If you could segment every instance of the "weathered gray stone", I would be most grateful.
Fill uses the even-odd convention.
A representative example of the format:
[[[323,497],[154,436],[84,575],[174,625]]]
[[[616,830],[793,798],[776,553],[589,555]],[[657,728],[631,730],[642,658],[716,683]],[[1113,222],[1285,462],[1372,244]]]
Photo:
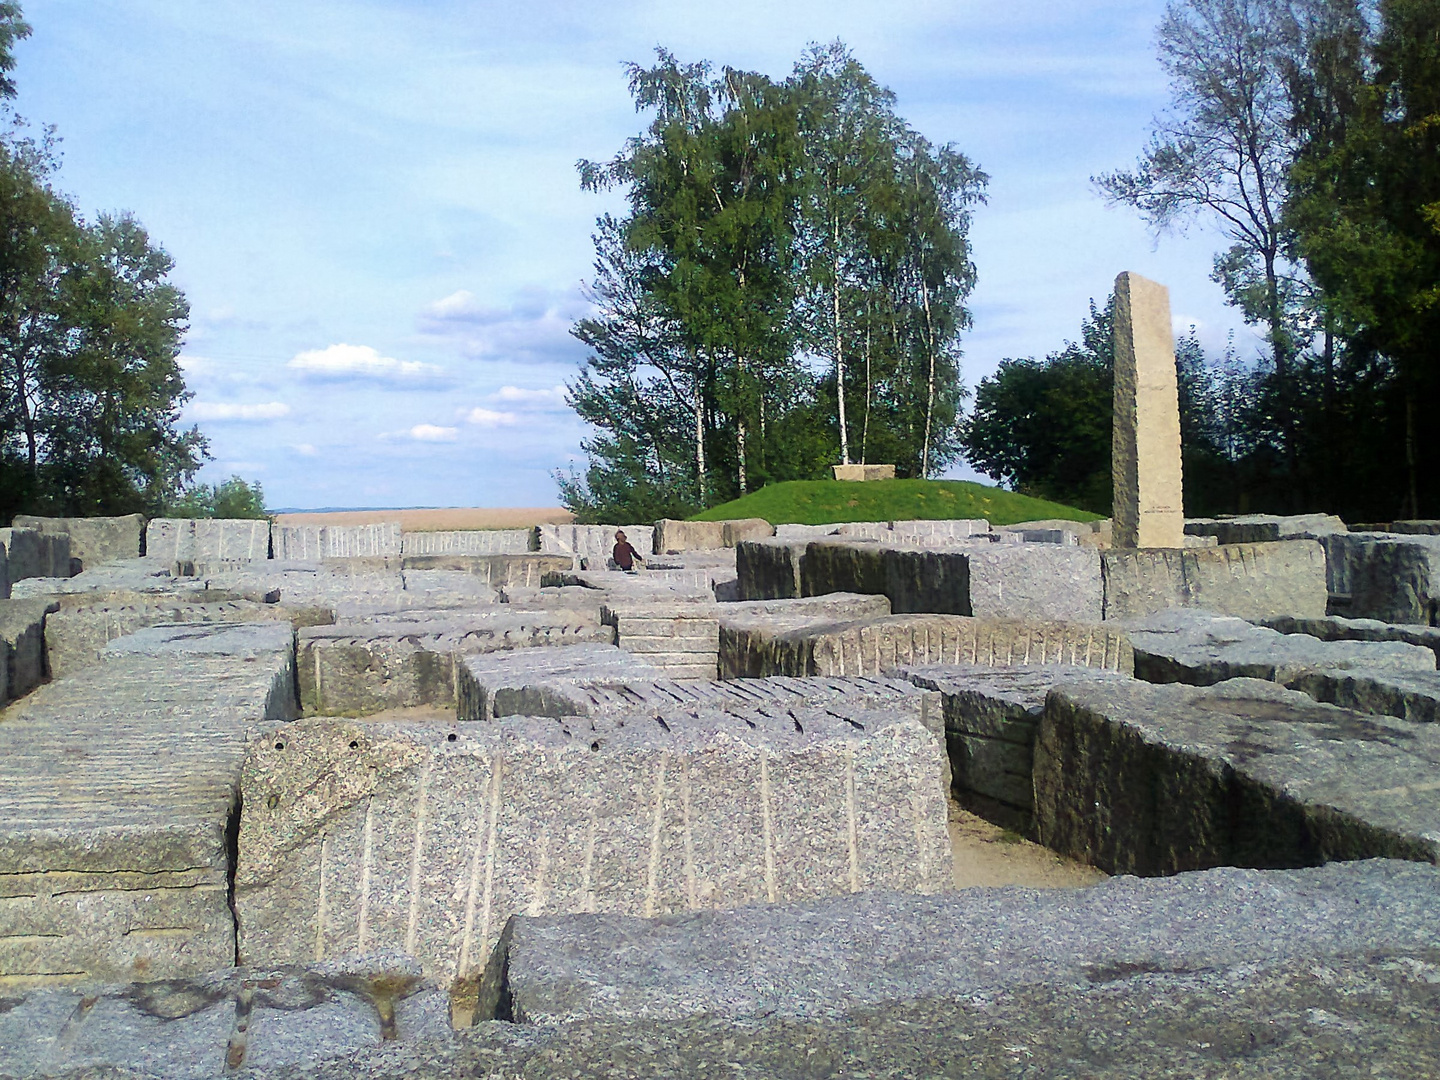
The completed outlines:
[[[293,681],[287,655],[273,651],[250,660],[225,656],[125,656],[44,685],[7,710],[0,726],[0,950],[0,986],[9,981],[144,980],[185,976],[234,962],[234,931],[227,899],[227,824],[236,808],[237,783],[248,736],[293,713]]]
[[[1131,673],[1134,655],[1124,633],[1112,626],[1030,620],[982,619],[943,615],[899,615],[886,618],[835,623],[770,634],[755,629],[749,636],[750,657],[735,660],[736,667],[756,675],[827,676],[881,675],[913,666],[962,663],[1001,666],[1021,664],[1072,664]]]
[[[809,902],[645,919],[601,913],[516,918],[504,943],[505,993],[517,1021],[534,1024],[577,1024],[638,1017],[675,1020],[695,1014],[732,1018],[841,1016],[917,998],[993,1000],[1008,986],[1109,984],[1139,977],[1241,968],[1300,958],[1319,959],[1394,948],[1440,947],[1440,874],[1431,866],[1376,860],[1304,870],[1266,871],[1226,868],[1156,880],[1118,878],[1081,890],[969,889],[936,898],[878,892]]]
[[[956,793],[962,804],[995,822],[1021,832],[1030,832],[1033,806],[1032,773],[1033,745],[1048,690],[1058,683],[1089,679],[1128,680],[1128,676],[1112,671],[1068,665],[1024,665],[1002,668],[963,664],[943,664],[900,669],[900,674],[918,686],[942,694],[946,739]]]
[[[888,597],[895,613],[930,612],[981,617],[1055,619],[1099,621],[1104,610],[1100,558],[1094,551],[1053,545],[1011,545],[956,541],[956,546],[940,549],[901,547],[862,541],[816,541],[808,545],[802,566],[803,593],[809,597],[830,592],[880,593]]]
[[[891,532],[913,537],[926,536],[960,539],[988,535],[991,531],[990,522],[982,517],[977,519],[920,519],[898,520],[889,523]]]
[[[718,676],[719,658],[719,621],[712,606],[685,603],[610,600],[602,610],[602,620],[615,631],[614,644],[637,655],[672,678],[714,679]]]
[[[830,523],[818,525],[796,524],[780,524],[775,527],[774,540],[807,543],[812,540],[831,535],[837,535],[841,527],[840,523]]]
[[[1440,625],[1440,536],[1414,535],[1403,538],[1383,537],[1363,541],[1354,547],[1349,565],[1351,598],[1347,614],[1353,617],[1369,618],[1387,622]]]
[[[11,596],[11,586],[8,574],[8,565],[4,550],[0,548],[0,599],[9,599]]]
[[[80,560],[82,570],[91,570],[106,563],[137,558],[141,556],[145,522],[142,515],[135,514],[117,517],[75,518],[48,518],[29,515],[16,515],[12,522],[13,527],[35,529],[46,534],[63,534],[69,537],[71,559]],[[70,576],[68,569],[56,576]]]
[[[309,623],[321,615],[310,610],[292,608],[288,605],[255,603],[250,601],[187,602],[184,597],[136,597],[132,603],[104,602],[73,607],[64,605],[45,619],[45,643],[48,667],[52,677],[61,678],[98,662],[100,650],[110,641],[149,626],[170,623],[292,622]]]
[[[1267,542],[1291,539],[1318,539],[1328,534],[1348,531],[1345,522],[1333,515],[1317,513],[1290,516],[1257,514],[1215,518],[1187,519],[1184,527],[1186,536],[1213,537],[1221,545]]]
[[[398,521],[365,525],[342,526],[290,525],[276,525],[272,531],[273,555],[278,560],[315,561],[328,558],[381,557],[401,555],[402,528]]]
[[[1343,710],[1260,680],[1237,679],[1211,687],[1108,683],[1060,684],[1049,693],[1036,745],[1034,767],[1037,830],[1045,845],[1113,873],[1164,874],[1215,866],[1292,867],[1372,857],[1440,860],[1440,728]]]
[[[933,892],[946,886],[951,872],[938,744],[918,722],[902,720],[866,733],[817,712],[762,728],[723,711],[619,721],[508,718],[479,724],[301,721],[254,743],[246,765],[235,894],[241,963],[273,963],[396,946],[418,957],[429,975],[452,987],[478,978],[508,916],[518,912],[611,911],[644,915],[816,897],[878,887]]]
[[[1184,530],[1182,469],[1177,381],[1168,289],[1135,273],[1125,272],[1116,278],[1114,314],[1114,411],[1112,459],[1114,519],[1113,544],[1120,548],[1181,548]]]
[[[47,614],[58,610],[58,602],[47,599],[0,599],[0,641],[4,646],[7,673],[6,682],[9,698],[18,698],[28,693],[45,679],[47,673],[44,648],[44,625]]]
[[[0,548],[3,552],[7,562],[9,580],[13,582],[26,578],[55,576],[51,563],[47,559],[42,567],[41,546],[41,534],[38,530],[28,529],[5,528],[0,530]]]
[[[252,659],[274,653],[289,654],[292,670],[295,647],[295,629],[287,622],[233,622],[227,623],[164,624],[147,627],[111,641],[100,650],[101,660],[133,655],[154,656],[229,656]]]
[[[512,612],[499,605],[494,612],[418,613],[412,618],[379,619],[300,629],[298,640],[298,682],[302,709],[308,714],[365,715],[393,708],[456,703],[456,656],[548,645],[567,645],[591,642],[612,643],[614,631],[581,611]]]
[[[663,519],[653,524],[653,551],[657,555],[694,549],[711,549],[724,547],[724,522],[685,521],[670,519]]]
[[[1422,535],[1440,535],[1440,519],[1422,519],[1420,520],[1411,520],[1397,521],[1390,523],[1388,531],[1401,534]]]
[[[392,1058],[412,1058],[423,1046],[429,1052],[456,1052],[459,1042],[448,1021],[448,1001],[442,990],[421,976],[413,960],[399,955],[361,958],[361,963],[272,970],[224,969],[156,984],[97,986],[85,990],[41,988],[8,1000],[9,1010],[0,1011],[0,1079],[110,1075],[164,1080],[207,1080],[226,1075],[272,1078],[311,1070],[328,1062],[352,1068],[351,1078],[375,1075],[361,1065],[368,1052],[385,1046]]]
[[[584,696],[581,688],[602,687],[628,680],[663,677],[662,671],[636,655],[609,644],[592,643],[461,657],[456,666],[458,718],[463,721],[487,720],[512,715],[547,716],[558,717],[590,714],[576,698]]]
[[[1440,658],[1440,628],[1414,624],[1394,624],[1368,619],[1355,619],[1332,616],[1321,618],[1304,619],[1287,616],[1275,616],[1260,620],[1260,624],[1287,634],[1302,634],[1328,641],[1350,640],[1359,641],[1400,641],[1429,648]]]
[[[1120,623],[1135,650],[1135,675],[1147,682],[1206,686],[1234,678],[1263,679],[1288,685],[1299,676],[1316,670],[1434,672],[1434,654],[1422,647],[1399,642],[1351,641],[1323,641],[1303,635],[1288,635],[1236,618],[1191,610],[1174,610]]]
[[[146,528],[146,557],[179,563],[213,560],[265,560],[270,558],[271,525],[268,519],[157,519],[150,520]]]
[[[722,539],[724,547],[733,548],[741,541],[770,538],[775,535],[775,527],[763,518],[749,518],[727,520],[723,522]]]
[[[537,549],[542,552],[571,556],[578,570],[583,562],[593,569],[604,569],[616,543],[615,535],[617,531],[624,531],[628,541],[646,560],[654,549],[654,528],[648,525],[559,525],[542,524],[535,529]]]
[[[768,655],[767,644],[778,634],[829,626],[835,623],[887,617],[891,612],[888,597],[876,594],[828,593],[821,596],[778,600],[758,600],[719,605],[716,609],[720,624],[719,665],[721,678],[762,677],[773,673],[765,669]]]
[[[535,550],[533,529],[493,529],[489,530],[455,530],[451,531],[401,532],[401,555],[452,555],[519,554]],[[563,526],[540,526],[540,529],[559,528]],[[541,546],[542,551],[551,550]]]
[[[1108,550],[1101,553],[1104,581],[1105,619],[1127,619],[1175,608],[1198,608],[1221,614],[1253,619],[1279,615],[1318,617],[1326,614],[1326,555],[1318,543],[1310,539],[1195,549]]]
[[[778,537],[774,539],[741,542],[736,548],[737,566],[737,590],[739,598],[744,601],[797,598],[803,595],[803,565],[808,539],[782,539]]]
[[[548,577],[571,570],[572,560],[563,556],[539,553],[470,555],[413,555],[403,558],[404,571],[441,571],[470,574],[479,582],[497,589],[505,586],[538,588],[545,584]]]
[[[1393,716],[1413,722],[1440,722],[1440,671],[1368,670],[1352,671],[1324,669],[1302,672],[1285,681],[1288,687],[1305,692],[1316,700],[1367,713]]]

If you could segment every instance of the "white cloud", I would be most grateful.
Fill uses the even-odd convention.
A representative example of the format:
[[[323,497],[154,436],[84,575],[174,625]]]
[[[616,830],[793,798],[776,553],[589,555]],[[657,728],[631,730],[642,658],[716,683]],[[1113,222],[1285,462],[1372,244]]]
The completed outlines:
[[[576,320],[591,313],[592,305],[577,293],[534,287],[522,289],[511,304],[500,306],[484,305],[469,290],[458,290],[423,307],[418,320],[420,332],[453,344],[464,356],[477,359],[573,364],[583,357],[583,346],[569,333]]]
[[[444,375],[444,369],[436,365],[384,356],[371,347],[338,343],[322,349],[300,352],[286,364],[291,369],[313,377],[329,379],[345,379],[360,378],[395,383],[431,382]]]
[[[319,452],[313,444],[306,443],[292,444],[292,449],[298,454],[302,456],[311,457],[317,456]]]
[[[558,385],[548,389],[526,389],[508,385],[489,396],[492,400],[507,402],[542,405],[565,405],[566,386]]]
[[[417,441],[432,442],[443,442],[454,441],[458,435],[458,429],[453,427],[445,427],[428,424],[418,424],[411,428],[408,433],[411,438]]]
[[[516,424],[519,418],[517,414],[513,412],[493,410],[477,406],[466,414],[466,422],[484,427],[510,426]]]
[[[229,420],[251,422],[272,420],[284,417],[290,414],[292,408],[287,404],[279,401],[253,404],[192,401],[186,410],[189,417],[198,421],[225,421]]]

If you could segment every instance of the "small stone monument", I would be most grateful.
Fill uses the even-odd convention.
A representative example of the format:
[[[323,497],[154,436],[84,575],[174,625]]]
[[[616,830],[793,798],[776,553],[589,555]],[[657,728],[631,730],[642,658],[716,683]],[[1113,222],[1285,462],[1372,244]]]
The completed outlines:
[[[895,466],[891,464],[875,465],[865,464],[832,465],[834,479],[841,481],[869,481],[895,479]]]
[[[1116,278],[1114,317],[1114,409],[1112,453],[1113,503],[1113,544],[1120,548],[1180,548],[1184,542],[1183,485],[1177,381],[1168,288],[1138,275],[1126,271]]]

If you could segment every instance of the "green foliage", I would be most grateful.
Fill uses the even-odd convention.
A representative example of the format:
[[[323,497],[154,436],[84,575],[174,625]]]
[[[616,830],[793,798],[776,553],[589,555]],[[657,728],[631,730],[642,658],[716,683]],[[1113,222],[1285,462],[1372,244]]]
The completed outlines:
[[[930,519],[985,518],[998,525],[1045,519],[1093,520],[1098,516],[1072,507],[972,482],[900,479],[863,482],[826,480],[792,481],[770,485],[742,498],[710,508],[693,520],[719,520],[757,516],[773,523],[824,524],[847,521],[880,521]]]
[[[219,485],[199,484],[187,487],[172,501],[166,504],[162,516],[173,518],[238,519],[264,519],[269,516],[265,508],[263,489],[259,482],[249,483],[236,474]]]
[[[572,330],[593,352],[569,391],[571,404],[598,432],[584,446],[591,463],[584,476],[562,477],[562,497],[581,516],[618,514],[626,506],[707,506],[778,481],[821,475],[838,458],[879,453],[910,475],[934,472],[955,458],[963,388],[958,377],[958,336],[970,319],[962,304],[975,279],[965,239],[969,205],[979,199],[986,178],[951,147],[933,147],[892,113],[893,100],[839,44],[811,51],[783,84],[754,73],[682,63],[662,49],[653,68],[630,66],[630,88],[638,109],[653,114],[647,129],[609,163],[580,162],[581,183],[588,189],[625,188],[631,209],[623,219],[606,215],[597,222],[593,316]]]

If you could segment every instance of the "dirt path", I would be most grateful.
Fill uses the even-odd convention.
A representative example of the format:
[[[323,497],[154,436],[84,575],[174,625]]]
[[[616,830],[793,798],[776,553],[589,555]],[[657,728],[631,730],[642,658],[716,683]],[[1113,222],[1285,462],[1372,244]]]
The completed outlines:
[[[950,807],[949,827],[954,861],[954,883],[956,888],[1013,885],[1034,888],[1075,888],[1094,884],[1108,876],[1096,868],[1064,858],[1044,847],[1024,839],[961,808],[952,800]]]

